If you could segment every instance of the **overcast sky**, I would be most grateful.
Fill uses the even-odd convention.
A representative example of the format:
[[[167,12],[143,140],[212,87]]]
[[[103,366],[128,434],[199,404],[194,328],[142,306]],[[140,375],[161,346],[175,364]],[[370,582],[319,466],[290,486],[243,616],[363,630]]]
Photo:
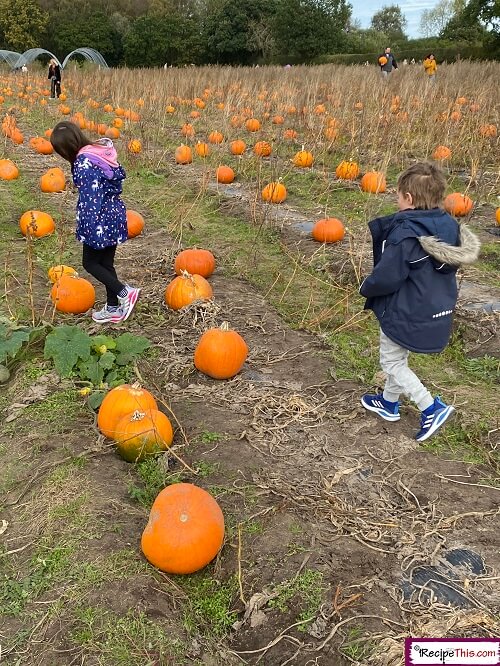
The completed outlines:
[[[362,27],[368,27],[372,16],[377,11],[384,6],[394,4],[398,4],[401,8],[407,20],[407,25],[406,32],[411,37],[419,37],[419,29],[420,17],[423,10],[433,8],[438,0],[349,0],[353,7],[353,18],[361,20]]]

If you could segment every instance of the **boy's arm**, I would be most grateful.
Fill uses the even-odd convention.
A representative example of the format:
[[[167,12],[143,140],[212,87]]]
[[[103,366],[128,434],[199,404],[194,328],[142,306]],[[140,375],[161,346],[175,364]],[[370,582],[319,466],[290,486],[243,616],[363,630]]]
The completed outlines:
[[[406,247],[407,239],[395,245],[387,245],[379,262],[377,263],[372,272],[362,283],[359,291],[364,297],[368,298],[388,295],[398,291],[409,275],[408,248]]]

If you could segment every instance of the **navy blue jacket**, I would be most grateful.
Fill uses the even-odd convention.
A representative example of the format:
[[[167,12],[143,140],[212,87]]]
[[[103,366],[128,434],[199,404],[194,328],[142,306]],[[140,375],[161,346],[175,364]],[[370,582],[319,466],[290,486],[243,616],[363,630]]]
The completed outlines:
[[[360,288],[360,293],[367,298],[365,309],[372,309],[379,321],[382,331],[394,342],[411,351],[423,353],[434,353],[442,351],[448,343],[452,326],[452,317],[457,301],[456,270],[462,264],[471,263],[476,260],[479,253],[479,240],[465,225],[459,226],[455,219],[438,207],[428,210],[410,209],[370,221],[369,226],[373,241],[374,268],[371,274],[365,279]]]

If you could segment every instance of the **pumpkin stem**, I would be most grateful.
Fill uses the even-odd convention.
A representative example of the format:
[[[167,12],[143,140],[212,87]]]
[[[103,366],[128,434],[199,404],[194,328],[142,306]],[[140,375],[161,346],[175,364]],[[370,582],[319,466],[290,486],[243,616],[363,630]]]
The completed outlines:
[[[144,412],[139,412],[141,411],[137,410],[133,412],[132,415],[131,421],[135,421],[134,422],[138,421],[143,420],[146,415]]]
[[[220,329],[224,331],[228,331],[229,329],[229,323],[226,321],[221,324]]]

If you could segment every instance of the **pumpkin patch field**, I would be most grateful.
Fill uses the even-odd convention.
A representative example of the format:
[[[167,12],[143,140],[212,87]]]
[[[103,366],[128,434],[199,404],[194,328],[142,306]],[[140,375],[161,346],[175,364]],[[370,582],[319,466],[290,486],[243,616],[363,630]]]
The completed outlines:
[[[40,666],[286,666],[402,666],[405,636],[499,636],[500,344],[500,223],[499,64],[461,62],[441,66],[434,87],[416,67],[401,67],[386,84],[375,67],[301,67],[63,70],[64,103],[49,98],[43,71],[22,77],[0,70],[0,381],[0,664]],[[441,165],[448,183],[443,207],[477,234],[483,244],[478,262],[458,272],[459,297],[451,342],[441,355],[411,355],[410,364],[432,391],[456,407],[456,417],[434,437],[419,445],[415,440],[420,413],[404,400],[401,420],[390,424],[363,410],[359,397],[384,385],[378,359],[379,329],[358,290],[373,264],[368,221],[397,211],[397,174],[422,159]],[[142,291],[131,317],[121,324],[96,325],[89,314],[105,302],[104,288],[84,271],[74,231],[77,195],[68,163],[51,150],[50,131],[62,118],[76,123],[92,141],[111,137],[127,174],[123,191],[129,239],[116,250],[117,273]]]

